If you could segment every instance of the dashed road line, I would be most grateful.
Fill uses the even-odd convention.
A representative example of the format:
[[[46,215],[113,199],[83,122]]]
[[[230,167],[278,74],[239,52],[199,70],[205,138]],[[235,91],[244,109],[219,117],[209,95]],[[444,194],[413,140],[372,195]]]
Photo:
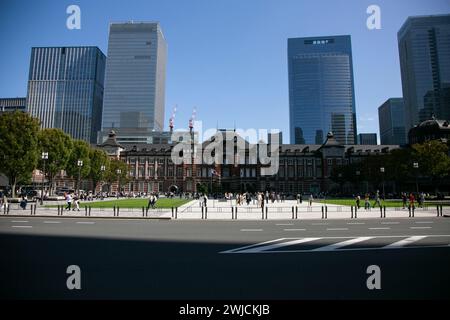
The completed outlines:
[[[381,222],[381,224],[388,225],[396,225],[401,223],[399,222]]]
[[[28,225],[26,226],[10,226],[13,228],[31,228],[33,227]]]
[[[375,227],[371,228],[367,228],[370,230],[389,230],[392,228],[388,227]]]
[[[10,222],[15,223],[27,223],[30,221],[20,220],[13,220]]]
[[[264,230],[262,229],[242,229],[239,231],[244,232],[260,232]]]
[[[87,224],[92,225],[90,224],[95,224],[95,222],[80,221],[75,223],[80,224]]]
[[[292,223],[278,223],[280,224],[276,224],[276,226],[291,226],[295,224]]]
[[[431,221],[417,221],[414,223],[419,224],[433,224],[433,222]]]
[[[320,225],[329,225],[329,223],[312,223],[311,225],[319,226]]]
[[[413,236],[396,242],[388,245],[383,248],[389,249],[392,248],[400,248],[420,240],[426,238],[426,236]]]
[[[349,229],[347,228],[328,228],[325,230],[330,231],[344,231]]]
[[[351,239],[344,241],[328,245],[315,249],[311,250],[314,251],[331,251],[347,246],[357,243],[369,240],[373,238],[374,237],[356,237],[358,238]]]
[[[410,229],[430,229],[433,227],[410,227]]]
[[[62,222],[58,221],[45,221],[42,223],[47,224],[59,224]]]
[[[350,225],[363,225],[366,223],[362,222],[353,222],[349,223],[346,224]]]
[[[306,231],[306,229],[284,229],[284,231]]]

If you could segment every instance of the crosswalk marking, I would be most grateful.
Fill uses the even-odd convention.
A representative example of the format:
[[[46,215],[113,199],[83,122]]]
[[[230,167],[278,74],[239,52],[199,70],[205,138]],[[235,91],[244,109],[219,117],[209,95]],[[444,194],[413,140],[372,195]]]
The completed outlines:
[[[384,247],[387,249],[394,248],[398,248],[403,247],[409,244],[413,243],[422,239],[426,238],[426,236],[413,236],[408,238],[392,243]]]
[[[266,253],[270,254],[277,253],[299,253],[357,251],[373,250],[394,249],[434,248],[450,248],[450,235],[422,235],[418,236],[406,235],[398,235],[394,236],[371,236],[351,237],[347,236],[331,237],[316,237],[294,238],[284,238],[258,243],[221,252],[219,253]],[[430,241],[422,244],[416,243],[427,238],[434,239],[431,243]],[[361,242],[362,246],[352,247],[348,247],[350,246]],[[370,241],[364,244],[367,240],[382,240],[382,242],[378,241]],[[306,247],[301,245],[306,243]]]
[[[351,239],[344,241],[325,246],[315,249],[311,250],[314,251],[331,251],[360,242],[369,240],[373,238],[374,237],[360,237],[352,239]]]

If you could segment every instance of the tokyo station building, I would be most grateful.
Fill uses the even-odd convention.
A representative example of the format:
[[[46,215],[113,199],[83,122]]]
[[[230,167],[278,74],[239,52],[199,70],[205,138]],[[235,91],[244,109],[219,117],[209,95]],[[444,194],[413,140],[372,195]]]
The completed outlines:
[[[161,144],[119,144],[116,140],[114,132],[111,132],[107,140],[97,147],[104,150],[112,157],[116,157],[127,163],[129,170],[129,181],[120,187],[124,193],[177,192],[196,193],[202,184],[215,193],[273,191],[287,194],[327,192],[336,185],[330,178],[334,168],[349,163],[360,161],[366,157],[383,155],[401,147],[397,145],[342,145],[337,141],[332,133],[328,133],[326,141],[322,145],[308,144],[287,144],[273,145],[265,143],[253,144],[244,139],[234,130],[218,130],[213,136],[199,144],[180,141]],[[267,154],[272,157],[272,164],[277,163],[279,168],[271,174],[264,172],[269,166],[266,161],[261,161],[260,148],[273,149]],[[210,162],[194,161],[203,158],[200,149],[212,156],[214,161]],[[117,183],[110,186],[103,185],[103,191],[117,192]],[[173,162],[172,153],[177,156]],[[180,158],[185,160],[180,162]]]

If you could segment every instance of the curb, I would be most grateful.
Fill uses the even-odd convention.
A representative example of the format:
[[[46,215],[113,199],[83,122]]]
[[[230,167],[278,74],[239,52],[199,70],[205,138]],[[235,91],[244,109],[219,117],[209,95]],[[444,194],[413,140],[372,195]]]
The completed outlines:
[[[128,219],[139,220],[137,219],[146,220],[172,220],[172,218],[170,217],[108,217],[86,216],[63,216],[35,215],[0,215],[0,218],[8,218],[6,217],[15,218],[55,218],[60,219],[58,218],[69,219],[120,219],[118,220]]]

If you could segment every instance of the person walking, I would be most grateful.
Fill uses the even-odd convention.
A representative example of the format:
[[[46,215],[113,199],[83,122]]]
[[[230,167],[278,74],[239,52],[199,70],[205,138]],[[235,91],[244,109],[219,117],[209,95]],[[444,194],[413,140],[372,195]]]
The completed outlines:
[[[310,194],[309,201],[309,206],[311,207],[312,206],[313,198],[313,194]]]
[[[77,196],[74,200],[74,206],[73,211],[78,210],[76,211],[80,211],[80,200]]]
[[[20,202],[20,206],[24,211],[26,208],[27,204],[27,200],[25,196],[22,196],[22,198]]]
[[[420,195],[420,206],[423,207],[424,207],[425,201],[425,196],[424,192],[421,192]]]
[[[360,209],[360,202],[361,198],[360,200],[360,195],[357,195],[356,198],[356,205],[357,209]]]
[[[381,209],[381,204],[380,199],[379,190],[377,190],[375,196],[375,201],[373,207],[374,208],[378,205]]]
[[[204,194],[203,199],[203,206],[206,207],[207,207],[207,204],[208,198],[206,194]]]
[[[369,193],[366,193],[365,196],[365,210],[370,210],[370,198]]]
[[[65,209],[65,210],[69,210],[70,212],[71,208],[72,201],[72,197],[69,192],[68,194],[67,192],[66,197],[66,199],[67,205]]]
[[[415,209],[415,197],[413,193],[410,193],[409,198],[409,205],[410,209]]]
[[[406,207],[407,200],[407,196],[405,192],[402,192],[402,197],[403,209],[407,208]]]

